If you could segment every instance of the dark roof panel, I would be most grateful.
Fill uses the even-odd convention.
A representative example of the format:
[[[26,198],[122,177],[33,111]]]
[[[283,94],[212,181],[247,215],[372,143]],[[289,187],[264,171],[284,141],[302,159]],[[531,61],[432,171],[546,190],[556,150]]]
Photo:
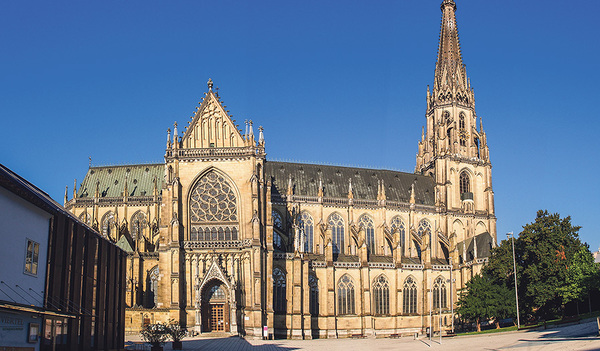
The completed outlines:
[[[335,198],[347,198],[350,179],[352,183],[354,199],[377,200],[379,180],[383,180],[387,200],[408,203],[410,199],[411,184],[415,183],[415,200],[416,204],[435,205],[435,183],[431,177],[397,171],[357,168],[337,166],[266,161],[265,166],[266,175],[271,177],[273,184],[272,193],[286,195],[290,176],[291,177],[295,195],[308,196],[318,196],[319,181],[321,180],[324,188],[324,197]]]

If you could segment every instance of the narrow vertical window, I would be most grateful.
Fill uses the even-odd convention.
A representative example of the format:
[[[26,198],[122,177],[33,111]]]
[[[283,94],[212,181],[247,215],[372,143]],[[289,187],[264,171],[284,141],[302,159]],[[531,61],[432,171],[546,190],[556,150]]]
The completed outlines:
[[[433,309],[442,309],[447,308],[447,294],[445,281],[443,277],[437,277],[434,283],[433,290]]]
[[[367,246],[368,254],[375,254],[375,243],[374,228],[373,219],[367,215],[362,215],[359,219],[358,225],[365,231],[365,235]]]
[[[329,226],[331,227],[333,247],[333,254],[342,254],[344,251],[344,222],[342,218],[339,214],[335,213],[329,217]]]
[[[355,314],[354,287],[353,281],[348,275],[344,275],[339,281],[338,286],[338,315]]]
[[[462,194],[470,192],[470,184],[468,172],[464,171],[460,173],[460,182],[459,180],[460,188],[460,193]]]
[[[273,307],[275,312],[286,313],[286,279],[285,274],[280,268],[275,268],[273,271]]]
[[[389,314],[389,283],[385,276],[381,274],[375,281],[373,285],[373,295],[375,310],[375,314],[380,315],[385,315]]]
[[[27,240],[25,260],[25,273],[33,275],[37,275],[38,269],[39,245],[38,243],[31,240]]]
[[[303,246],[304,244],[304,252],[313,252],[314,228],[314,223],[313,219],[308,212],[302,212],[299,217],[299,223],[298,223],[300,230],[300,235],[302,235],[304,241]]]
[[[413,277],[409,276],[405,281],[403,287],[403,314],[413,314],[417,313],[417,286],[415,281]]]
[[[310,295],[309,306],[309,311],[312,316],[318,316],[319,314],[319,295],[318,280],[316,276],[310,273],[309,278]]]

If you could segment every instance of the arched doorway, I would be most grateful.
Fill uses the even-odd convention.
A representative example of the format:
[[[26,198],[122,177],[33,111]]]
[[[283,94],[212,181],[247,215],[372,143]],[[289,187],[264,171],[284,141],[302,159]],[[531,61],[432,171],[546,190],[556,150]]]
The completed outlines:
[[[203,322],[202,320],[203,332],[230,332],[230,325],[229,315],[230,309],[228,295],[228,290],[225,284],[217,280],[212,280],[206,287],[202,296],[202,305],[203,309],[202,314]]]

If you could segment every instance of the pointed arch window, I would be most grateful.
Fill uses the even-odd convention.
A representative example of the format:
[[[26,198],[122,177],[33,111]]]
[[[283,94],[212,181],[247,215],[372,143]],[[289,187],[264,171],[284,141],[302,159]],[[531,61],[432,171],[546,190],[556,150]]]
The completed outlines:
[[[130,232],[133,239],[136,240],[144,236],[145,229],[148,227],[148,222],[144,213],[145,212],[138,211],[131,217],[130,226]]]
[[[91,221],[92,219],[88,212],[84,212],[80,214],[79,218],[82,222],[86,223],[89,226],[91,226]]]
[[[276,249],[283,251],[284,249],[283,241],[281,236],[284,231],[283,216],[278,211],[274,210],[272,212],[272,218],[274,230],[273,233],[273,244]]]
[[[470,181],[468,173],[466,171],[462,171],[460,174],[459,184],[460,188],[460,194],[470,193],[471,192],[470,187]]]
[[[459,129],[463,130],[466,129],[465,116],[465,115],[462,111],[459,115]]]
[[[373,296],[374,300],[375,314],[380,315],[385,315],[389,314],[389,283],[387,279],[384,275],[380,275],[373,284]]]
[[[359,227],[365,231],[365,235],[368,253],[369,254],[375,254],[375,237],[374,233],[375,231],[373,221],[371,217],[365,214],[360,217],[358,223]]]
[[[310,294],[309,307],[309,311],[312,316],[318,316],[319,314],[319,294],[318,281],[317,277],[313,274],[309,274],[309,282]]]
[[[430,222],[426,219],[422,219],[419,223],[417,234],[421,239],[424,235],[428,235],[431,234],[431,226]]]
[[[335,254],[342,254],[344,251],[344,221],[342,217],[337,213],[333,213],[329,218],[328,223],[331,229],[332,234],[333,252]]]
[[[211,170],[198,180],[191,192],[189,210],[191,223],[190,234],[190,240],[197,241],[208,241],[237,240],[239,231],[237,213],[237,199],[233,188],[223,175]]]
[[[314,234],[314,222],[312,216],[307,212],[303,211],[299,216],[298,225],[300,230],[300,234],[304,241],[303,246],[304,244],[304,252],[313,252]]]
[[[113,212],[109,210],[102,218],[101,224],[102,232],[103,236],[112,240],[116,240],[115,230],[116,232],[115,223],[115,217]]]
[[[410,275],[405,281],[403,285],[403,314],[417,314],[417,287],[415,279]]]
[[[340,278],[337,289],[338,297],[338,315],[342,315],[355,314],[354,284],[350,276],[346,274]]]
[[[277,267],[273,269],[273,307],[275,312],[284,313],[286,312],[286,275],[281,269]]]
[[[390,225],[391,233],[394,234],[398,232],[400,237],[400,241],[401,245],[404,245],[405,235],[405,226],[403,221],[400,216],[396,216],[392,218]]]
[[[445,279],[440,276],[434,281],[433,292],[433,308],[438,309],[442,308],[443,309],[447,308],[447,295]],[[439,298],[441,293],[441,299]]]
[[[151,269],[147,272],[146,281],[146,289],[144,295],[144,306],[147,308],[151,308],[156,307],[158,295],[157,297],[158,285],[159,269],[158,264]]]

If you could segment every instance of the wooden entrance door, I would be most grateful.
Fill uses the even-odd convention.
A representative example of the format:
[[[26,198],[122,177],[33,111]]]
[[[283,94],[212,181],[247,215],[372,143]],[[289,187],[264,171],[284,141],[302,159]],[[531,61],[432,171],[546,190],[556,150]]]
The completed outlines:
[[[210,316],[211,320],[210,321],[211,331],[216,332],[225,331],[224,305],[225,304],[211,304],[210,307],[211,311],[210,312]]]

